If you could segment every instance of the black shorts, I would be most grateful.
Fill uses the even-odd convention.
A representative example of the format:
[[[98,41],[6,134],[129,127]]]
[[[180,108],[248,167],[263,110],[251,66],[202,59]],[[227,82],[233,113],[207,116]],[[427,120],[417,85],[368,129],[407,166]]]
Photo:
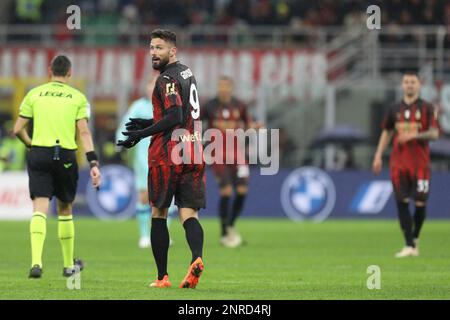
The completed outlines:
[[[412,200],[419,202],[426,202],[428,198],[430,185],[430,170],[426,168],[414,171],[406,169],[391,168],[391,178],[396,198],[397,201]]]
[[[32,147],[27,156],[27,167],[29,178],[29,185],[30,195],[32,199],[39,197],[51,198],[55,196],[61,201],[65,203],[72,203],[75,198],[77,188],[78,176],[78,167],[76,159],[76,154],[74,150],[60,149],[60,160],[53,160],[54,148],[48,147]]]
[[[248,186],[249,173],[249,169],[248,165],[228,164],[213,164],[212,167],[216,180],[220,189],[229,185],[236,186]]]
[[[150,167],[148,175],[148,186],[149,198],[151,205],[157,208],[168,208],[171,204],[173,197],[175,197],[175,204],[180,208],[191,208],[197,210],[201,208],[205,208],[205,165],[179,165]]]

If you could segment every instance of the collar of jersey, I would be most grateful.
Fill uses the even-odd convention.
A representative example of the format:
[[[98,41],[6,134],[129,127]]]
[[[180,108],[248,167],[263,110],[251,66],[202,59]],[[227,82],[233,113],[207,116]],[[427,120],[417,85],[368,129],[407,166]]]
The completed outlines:
[[[65,85],[65,83],[60,81],[51,81],[51,83],[56,83],[61,85]]]
[[[178,60],[174,62],[167,65],[163,68],[164,69],[159,72],[162,73],[169,69],[170,68],[179,64],[179,61]]]
[[[403,98],[402,101],[403,105],[404,105],[409,108],[416,104],[418,104],[420,101],[420,97],[418,98],[410,104],[407,104]]]

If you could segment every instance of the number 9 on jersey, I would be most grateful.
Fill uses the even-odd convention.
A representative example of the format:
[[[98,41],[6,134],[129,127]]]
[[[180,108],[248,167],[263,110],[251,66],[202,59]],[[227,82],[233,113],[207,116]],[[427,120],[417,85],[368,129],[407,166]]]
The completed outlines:
[[[191,112],[192,118],[194,119],[198,119],[200,115],[200,106],[199,102],[198,93],[196,86],[193,82],[190,87],[190,96],[189,100],[191,105],[193,109]]]

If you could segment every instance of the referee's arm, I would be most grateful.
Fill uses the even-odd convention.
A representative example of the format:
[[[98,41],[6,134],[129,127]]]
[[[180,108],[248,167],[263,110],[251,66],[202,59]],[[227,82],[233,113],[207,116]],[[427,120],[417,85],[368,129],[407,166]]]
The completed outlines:
[[[92,136],[90,131],[88,125],[87,119],[81,119],[77,121],[77,128],[80,139],[84,149],[86,153],[93,151],[94,151],[94,148]]]
[[[27,147],[31,147],[31,143],[32,143],[31,139],[28,134],[25,128],[29,121],[29,120],[30,119],[19,116],[19,117],[16,122],[13,131],[14,135],[22,141]]]
[[[91,169],[90,172],[91,177],[93,186],[97,188],[101,185],[101,176],[100,171],[98,165],[98,161],[95,156],[95,159],[90,159],[89,154],[95,155],[93,141],[91,133],[89,129],[87,120],[88,119],[84,118],[77,121],[77,128],[80,140],[88,158],[89,164]]]

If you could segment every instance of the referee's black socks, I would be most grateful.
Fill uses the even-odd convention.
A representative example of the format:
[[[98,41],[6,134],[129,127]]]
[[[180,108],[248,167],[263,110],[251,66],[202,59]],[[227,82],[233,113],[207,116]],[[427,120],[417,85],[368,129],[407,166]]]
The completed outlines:
[[[203,246],[204,235],[203,230],[200,224],[198,219],[192,217],[184,220],[183,226],[185,230],[186,238],[192,253],[192,259],[191,263],[193,263],[198,257],[202,258],[202,254]]]
[[[415,247],[415,245],[413,239],[413,230],[412,232],[413,224],[412,217],[411,217],[409,209],[409,203],[408,203],[397,201],[398,213],[401,228],[403,232],[405,240],[407,246],[414,247]]]
[[[167,271],[168,249],[169,249],[170,239],[169,233],[167,225],[167,219],[161,218],[152,218],[151,229],[151,240],[152,250],[157,267],[158,271],[158,279],[162,280],[164,276],[168,274]]]

